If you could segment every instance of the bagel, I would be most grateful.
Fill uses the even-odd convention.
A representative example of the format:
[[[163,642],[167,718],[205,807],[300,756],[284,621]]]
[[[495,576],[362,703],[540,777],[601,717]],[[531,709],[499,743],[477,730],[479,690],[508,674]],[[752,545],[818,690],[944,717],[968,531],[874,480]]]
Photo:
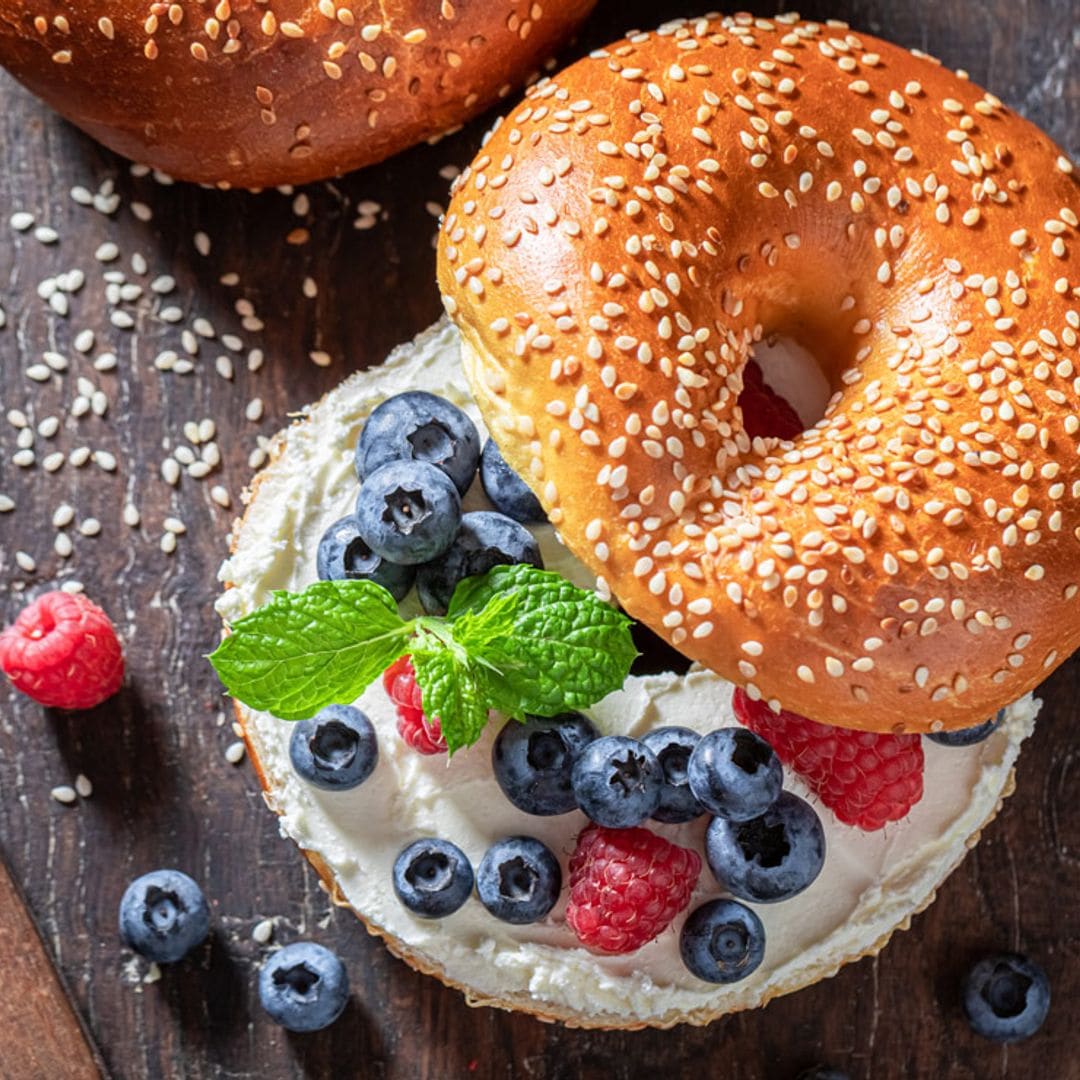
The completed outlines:
[[[494,722],[479,743],[448,758],[416,754],[396,732],[397,711],[378,681],[355,702],[376,726],[379,762],[368,781],[351,791],[324,792],[299,779],[289,754],[294,725],[236,701],[235,714],[268,806],[278,814],[280,831],[298,844],[317,871],[334,902],[352,909],[408,965],[464,992],[468,1003],[522,1011],[577,1027],[628,1030],[705,1023],[815,983],[862,956],[874,955],[932,901],[942,882],[972,848],[1013,788],[1013,771],[1040,707],[1030,696],[1009,706],[998,729],[980,744],[950,749],[925,740],[924,795],[903,819],[875,832],[852,828],[822,807],[827,854],[823,873],[805,893],[784,902],[755,907],[768,935],[764,962],[750,977],[731,985],[705,984],[691,975],[678,956],[678,924],[632,954],[600,955],[583,949],[565,919],[565,899],[540,923],[515,925],[492,918],[477,900],[443,920],[416,919],[398,902],[391,887],[393,861],[404,846],[421,836],[440,836],[459,844],[476,866],[491,843],[507,835],[535,836],[559,856],[564,878],[584,814],[532,816],[510,804],[493,774],[490,753],[499,724]],[[315,581],[318,538],[355,503],[354,445],[369,415],[381,402],[405,390],[423,390],[444,395],[478,421],[480,415],[461,383],[458,333],[444,320],[395,350],[378,368],[356,374],[303,411],[268,445],[268,465],[253,478],[219,578],[225,587],[215,607],[228,626],[256,610],[281,589],[298,590]],[[623,687],[588,711],[601,731],[635,736],[674,722],[702,732],[738,722],[728,682],[697,667],[686,674],[631,675]],[[549,525],[532,527],[548,567],[585,588],[592,574],[560,544]],[[673,842],[702,851],[706,822],[702,819],[678,825],[651,823],[649,827]],[[691,907],[716,896],[717,883],[703,870]],[[787,790],[817,801],[797,770],[786,776]],[[470,509],[489,508],[479,482],[465,496]],[[415,593],[403,602],[407,615],[420,611]]]
[[[534,73],[593,7],[595,0],[564,0],[543,5],[532,0],[384,0],[170,0],[85,0],[77,5],[0,0],[0,64],[61,114],[114,151],[179,178],[225,187],[262,187],[315,180],[377,162],[410,145],[460,125]]]
[[[531,88],[458,181],[439,236],[439,279],[445,308],[462,332],[465,367],[481,410],[506,459],[530,483],[567,545],[598,574],[624,607],[686,654],[773,705],[841,726],[900,733],[964,728],[1028,692],[1080,644],[1080,275],[1077,270],[1080,193],[1072,165],[1050,139],[968,80],[927,57],[830,23],[737,16],[672,21],[653,33],[635,33]],[[784,335],[811,350],[832,390],[824,415],[792,441],[746,436],[738,403],[744,367],[757,342]]]

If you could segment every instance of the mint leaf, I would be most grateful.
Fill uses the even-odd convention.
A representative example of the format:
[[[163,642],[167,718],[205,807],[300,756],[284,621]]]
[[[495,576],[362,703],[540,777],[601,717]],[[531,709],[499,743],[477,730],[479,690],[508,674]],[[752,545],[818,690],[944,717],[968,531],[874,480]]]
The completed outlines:
[[[396,659],[407,651],[413,625],[402,620],[392,595],[371,581],[324,581],[313,584],[300,593],[276,592],[270,602],[232,625],[230,634],[209,658],[230,694],[249,706],[289,720],[308,718],[330,703],[351,703]]]
[[[412,658],[426,717],[438,718],[450,754],[477,741],[487,723],[489,706],[482,669],[461,650],[445,647],[437,650],[413,651]]]
[[[492,706],[517,717],[525,713],[550,716],[569,709],[586,708],[622,686],[637,653],[629,632],[631,620],[590,592],[576,587],[558,575],[523,564],[495,568],[470,587],[459,600],[457,591],[450,609],[454,641],[475,660],[484,663]]]

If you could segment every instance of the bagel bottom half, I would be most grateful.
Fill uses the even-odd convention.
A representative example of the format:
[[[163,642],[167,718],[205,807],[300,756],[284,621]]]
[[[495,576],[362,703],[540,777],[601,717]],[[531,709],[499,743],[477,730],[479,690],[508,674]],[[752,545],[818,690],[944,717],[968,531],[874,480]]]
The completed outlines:
[[[288,748],[292,725],[237,703],[236,713],[269,807],[278,814],[281,831],[304,850],[336,903],[349,907],[409,965],[463,991],[470,1004],[496,1006],[579,1027],[614,1029],[700,1024],[813,984],[852,960],[874,954],[932,900],[940,883],[958,865],[1013,788],[1013,767],[1039,707],[1030,696],[1011,706],[1001,727],[986,741],[963,749],[926,744],[925,794],[907,818],[873,834],[840,824],[791,771],[785,786],[813,802],[825,827],[828,850],[822,874],[805,892],[783,903],[755,906],[768,935],[764,962],[740,983],[717,987],[694,978],[679,961],[678,937],[682,916],[654,941],[628,956],[597,956],[580,947],[564,920],[566,892],[548,919],[527,927],[496,921],[475,898],[441,922],[416,919],[399,904],[391,886],[391,867],[400,849],[417,837],[436,835],[457,843],[476,866],[490,842],[508,834],[536,835],[558,855],[564,873],[584,816],[529,817],[507,803],[491,774],[490,751],[496,723],[475,746],[447,759],[417,755],[396,734],[394,708],[377,682],[357,702],[376,726],[380,760],[370,780],[351,792],[321,792],[303,783],[291,770]],[[365,418],[380,401],[401,390],[419,388],[441,393],[479,417],[465,390],[457,332],[444,320],[398,350],[378,369],[355,374],[274,439],[268,464],[250,486],[245,516],[234,527],[217,610],[228,625],[267,601],[274,589],[300,589],[315,580],[316,546],[327,525],[350,511],[357,491],[351,452]],[[590,711],[601,730],[638,735],[669,722],[706,730],[734,723],[729,682],[696,667],[686,674],[636,676]],[[589,572],[566,551],[550,526],[536,529],[547,566],[585,585]],[[649,825],[668,839],[703,852],[704,819],[681,826]],[[689,909],[721,892],[705,867]],[[478,483],[465,499],[467,510],[487,505]]]

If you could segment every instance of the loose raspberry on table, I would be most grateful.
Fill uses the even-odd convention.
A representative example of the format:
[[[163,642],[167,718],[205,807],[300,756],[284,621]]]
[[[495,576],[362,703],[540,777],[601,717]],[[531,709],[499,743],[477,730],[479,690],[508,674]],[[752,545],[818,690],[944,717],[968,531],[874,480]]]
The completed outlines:
[[[816,722],[789,711],[774,713],[764,701],[754,701],[739,687],[732,698],[735,715],[743,725],[770,742],[782,762],[797,771],[817,795],[841,822],[869,831],[880,829],[888,822],[904,818],[923,795],[924,754],[920,735],[892,735],[843,729]]]
[[[775,392],[765,381],[761,366],[751,358],[743,369],[743,389],[738,400],[743,416],[744,429],[749,436],[775,437],[789,440],[795,438],[803,432],[804,426],[797,413],[785,398]]]
[[[570,864],[570,896],[566,912],[567,922],[583,945],[595,951],[611,954],[630,953],[657,937],[688,904],[702,867],[698,853],[678,846],[644,828],[613,829],[591,824],[580,834]]]
[[[13,624],[0,633],[0,667],[16,688],[44,706],[68,710],[88,709],[100,704],[119,690],[124,674],[123,654],[112,623],[102,609],[81,594],[52,591],[41,596],[21,611]]]
[[[406,655],[394,662],[383,674],[384,689],[396,707],[398,715],[397,728],[399,734],[408,745],[421,754],[432,755],[447,752],[447,743],[442,734],[439,717],[428,719],[423,711],[421,690],[417,683],[415,671],[410,656]]]

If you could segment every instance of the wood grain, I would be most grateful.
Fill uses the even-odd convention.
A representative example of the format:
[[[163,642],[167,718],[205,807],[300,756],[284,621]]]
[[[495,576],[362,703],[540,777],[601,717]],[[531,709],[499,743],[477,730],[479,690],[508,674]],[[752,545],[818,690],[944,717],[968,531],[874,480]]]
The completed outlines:
[[[1080,768],[1073,741],[1080,666],[1075,657],[1047,682],[1038,733],[1020,762],[1017,793],[932,908],[876,960],[861,962],[815,988],[700,1031],[590,1035],[465,1005],[461,996],[409,971],[328,902],[302,858],[277,832],[248,768],[224,760],[232,736],[217,682],[202,656],[215,645],[214,580],[233,513],[210,499],[211,485],[223,485],[235,498],[249,477],[248,455],[296,409],[422,329],[438,315],[431,242],[448,183],[439,170],[468,162],[478,147],[484,124],[350,177],[292,194],[220,193],[138,177],[5,80],[0,82],[0,305],[8,315],[0,337],[0,412],[22,408],[34,424],[57,415],[57,435],[35,438],[33,468],[14,466],[18,432],[0,417],[0,490],[18,505],[0,518],[0,616],[8,620],[30,594],[75,579],[110,610],[126,640],[130,677],[117,699],[83,716],[53,715],[0,690],[0,841],[79,1011],[118,1078],[485,1077],[560,1080],[577,1076],[714,1075],[736,1080],[784,1080],[817,1061],[830,1060],[857,1078],[1080,1078],[1080,809],[1075,794]],[[930,51],[970,74],[1051,132],[1075,160],[1080,159],[1080,70],[1075,5],[1051,0],[911,0],[837,0],[803,5],[804,16],[848,18],[854,26]],[[274,918],[276,943],[313,935],[344,956],[355,988],[341,1022],[315,1037],[288,1036],[262,1016],[253,985],[265,949],[250,934],[263,918]],[[216,929],[209,945],[153,983],[116,937],[116,907],[127,880],[157,866],[177,866],[205,883]],[[1004,1050],[970,1034],[957,1008],[958,979],[976,953],[1020,947],[1045,963],[1056,994],[1048,1023],[1036,1039]],[[184,475],[176,489],[161,480],[161,461],[185,440],[185,421],[214,418],[222,461],[204,481]],[[574,54],[687,7],[671,0],[608,0],[599,6]],[[132,300],[133,330],[111,325],[102,272],[120,269],[146,289],[156,274],[172,274],[178,286],[167,298]],[[164,349],[184,354],[180,331],[198,315],[212,324],[188,375],[158,372],[153,363]],[[86,270],[87,281],[61,318],[36,294],[40,281],[75,267]],[[83,446],[115,454],[115,473],[92,464],[43,470],[45,455]],[[111,179],[122,202],[109,216],[69,198],[73,184],[95,190]],[[115,373],[99,373],[72,345],[83,328],[96,331],[95,355],[112,348],[119,359]],[[56,556],[51,519],[62,502],[76,509],[71,558]],[[82,376],[109,396],[106,416],[72,416]],[[7,220],[23,209],[60,233],[54,245],[9,230]],[[67,808],[47,793],[83,772],[94,782],[93,796]],[[49,349],[69,357],[70,370],[37,384],[24,374]],[[171,556],[159,547],[169,515],[187,527]],[[250,301],[265,326],[245,330],[236,301]],[[122,524],[121,507],[131,497],[142,512],[138,529]],[[75,526],[89,515],[101,520],[101,535],[84,538]],[[116,243],[121,257],[105,265],[93,257],[104,242]],[[233,379],[215,373],[219,355],[233,357]],[[36,572],[17,568],[15,550],[34,556]],[[246,370],[252,347],[266,355],[261,371]],[[244,415],[255,396],[264,404],[257,421]],[[195,248],[197,230],[211,240],[209,256]],[[169,323],[163,308],[182,308],[183,322]],[[331,356],[328,368],[309,361],[312,350]],[[136,252],[149,264],[143,276],[131,269]],[[244,348],[232,351],[221,337],[236,333]]]
[[[0,1077],[64,1076],[76,1080],[93,1080],[102,1075],[101,1063],[61,982],[6,864],[0,859],[0,954],[7,958],[5,981],[8,991],[0,996]]]

